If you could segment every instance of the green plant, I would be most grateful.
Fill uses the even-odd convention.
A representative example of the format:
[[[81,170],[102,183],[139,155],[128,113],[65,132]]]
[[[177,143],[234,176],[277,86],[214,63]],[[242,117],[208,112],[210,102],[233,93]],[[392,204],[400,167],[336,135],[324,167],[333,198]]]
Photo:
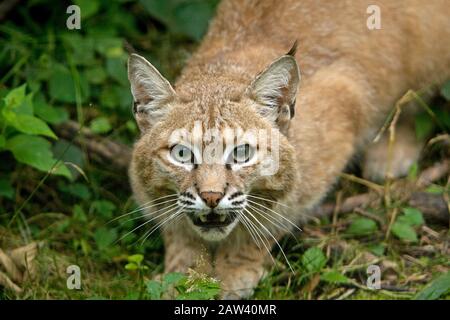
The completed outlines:
[[[439,298],[445,294],[450,292],[450,271],[445,274],[441,275],[436,278],[428,285],[424,289],[417,293],[414,299],[419,300],[435,300]]]
[[[71,178],[71,174],[66,165],[56,159],[51,149],[51,144],[48,139],[57,139],[55,133],[51,130],[46,121],[39,116],[35,111],[35,104],[34,93],[26,94],[26,84],[8,91],[0,103],[0,151],[5,150],[10,151],[17,162],[25,164],[42,171]],[[46,106],[48,110],[54,111],[54,117],[53,122],[57,123],[64,120],[66,117],[64,112],[59,113],[56,109]],[[7,184],[4,187],[8,188]]]
[[[403,215],[399,216],[395,222],[392,226],[392,232],[395,236],[404,241],[414,242],[418,241],[417,233],[415,228],[424,224],[423,214],[417,209],[413,208],[403,208]]]
[[[220,284],[217,280],[200,273],[195,272],[194,270],[190,270],[188,276],[180,273],[170,273],[163,275],[160,281],[154,280],[149,280],[146,284],[148,297],[153,300],[157,300],[163,298],[174,298],[180,300],[208,300],[217,298],[220,292]]]

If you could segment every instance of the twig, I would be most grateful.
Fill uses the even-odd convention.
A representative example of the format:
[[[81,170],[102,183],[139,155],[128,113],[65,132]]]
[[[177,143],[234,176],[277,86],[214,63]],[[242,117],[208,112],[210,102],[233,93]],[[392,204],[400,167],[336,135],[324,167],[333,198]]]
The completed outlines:
[[[419,188],[423,188],[428,186],[435,181],[436,181],[444,177],[449,172],[450,168],[450,162],[448,159],[438,163],[437,163],[430,167],[422,171],[422,172],[417,180],[416,185]]]
[[[352,288],[348,290],[343,294],[336,299],[338,300],[343,300],[347,298],[354,293],[356,289],[354,288]]]
[[[337,233],[337,219],[340,208],[342,201],[342,191],[339,191],[337,194],[336,201],[336,205],[334,209],[332,221],[332,232],[335,236]]]
[[[392,213],[391,211],[389,223],[386,232],[385,236],[385,240],[386,242],[389,238],[392,226],[394,223],[396,219],[398,212],[398,208],[393,208]]]
[[[110,164],[117,169],[124,170],[127,168],[131,158],[131,149],[127,146],[107,138],[100,137],[87,128],[81,129],[80,137],[75,135],[80,131],[80,127],[75,121],[68,121],[56,128],[56,130],[59,136],[66,139],[74,139],[74,143],[78,145],[84,145],[89,154],[88,155],[96,161]]]
[[[430,146],[436,143],[440,143],[441,142],[444,144],[449,145],[450,143],[450,135],[448,134],[441,134],[434,137],[427,142],[427,146]]]
[[[448,204],[441,195],[418,191],[411,193],[408,201],[408,205],[420,209],[423,213],[425,218],[441,223],[446,224],[450,221]],[[436,181],[444,177],[446,177],[450,168],[449,164],[449,160],[444,160],[443,162],[437,163],[423,171],[416,182],[416,187],[423,189]],[[344,199],[341,203],[339,213],[353,212],[357,208],[362,208],[370,206],[375,201],[379,200],[381,198],[375,193],[364,193]],[[311,215],[320,217],[329,216],[333,216],[335,205],[334,203],[325,203],[312,211]]]
[[[361,208],[356,208],[355,207],[354,212],[359,214],[363,216],[371,219],[376,221],[381,225],[379,226],[383,226],[385,222],[384,221],[383,219],[376,215],[366,211]]]
[[[362,178],[357,177],[353,175],[345,173],[341,173],[340,175],[341,177],[351,181],[365,186],[371,189],[372,189],[378,193],[381,194],[383,193],[383,186],[379,185],[375,183]]]

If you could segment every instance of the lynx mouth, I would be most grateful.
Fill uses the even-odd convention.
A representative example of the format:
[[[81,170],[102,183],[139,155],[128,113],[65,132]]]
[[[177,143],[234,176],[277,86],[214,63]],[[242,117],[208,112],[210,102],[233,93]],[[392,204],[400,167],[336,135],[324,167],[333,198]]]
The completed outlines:
[[[220,228],[226,227],[232,223],[236,218],[237,214],[233,212],[229,212],[226,214],[219,214],[213,211],[212,211],[207,214],[201,215],[195,215],[190,212],[189,216],[195,226],[207,229]]]

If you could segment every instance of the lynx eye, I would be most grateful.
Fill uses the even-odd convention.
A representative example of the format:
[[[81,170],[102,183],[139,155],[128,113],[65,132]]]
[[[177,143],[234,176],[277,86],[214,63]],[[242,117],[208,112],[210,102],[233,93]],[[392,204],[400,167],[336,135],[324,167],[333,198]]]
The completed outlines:
[[[230,153],[231,158],[229,162],[234,163],[245,163],[250,161],[250,160],[254,155],[254,148],[252,147],[248,144],[243,144],[234,148],[231,154]]]
[[[170,154],[173,159],[178,162],[184,164],[190,164],[194,163],[194,155],[191,149],[183,145],[179,144],[177,144],[171,148]]]

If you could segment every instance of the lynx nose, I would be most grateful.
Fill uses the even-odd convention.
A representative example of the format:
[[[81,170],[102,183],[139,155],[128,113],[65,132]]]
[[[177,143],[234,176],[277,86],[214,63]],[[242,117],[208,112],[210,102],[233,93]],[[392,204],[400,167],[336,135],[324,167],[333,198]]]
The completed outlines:
[[[225,195],[221,192],[213,192],[209,191],[211,192],[202,192],[201,191],[200,196],[207,205],[208,206],[211,208],[215,208],[223,197]]]

